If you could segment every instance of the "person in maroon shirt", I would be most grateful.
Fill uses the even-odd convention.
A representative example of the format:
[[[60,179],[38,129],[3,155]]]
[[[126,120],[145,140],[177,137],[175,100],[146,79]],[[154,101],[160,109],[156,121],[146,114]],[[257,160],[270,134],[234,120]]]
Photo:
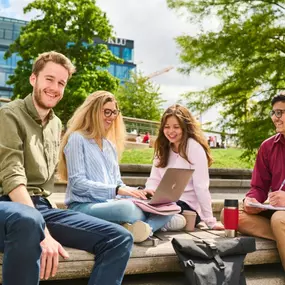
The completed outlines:
[[[256,161],[252,175],[251,188],[247,193],[243,203],[243,207],[239,214],[239,231],[244,234],[270,239],[276,241],[279,253],[284,270],[285,270],[285,211],[280,211],[266,210],[250,206],[248,202],[258,202],[263,203],[268,199],[270,205],[285,207],[285,187],[283,182],[285,178],[285,95],[277,95],[271,100],[272,110],[270,113],[271,118],[276,128],[277,134],[269,138],[262,143],[257,155]]]
[[[143,136],[143,141],[141,142],[145,143],[149,143],[150,141],[150,137],[149,132],[146,132],[144,138]]]

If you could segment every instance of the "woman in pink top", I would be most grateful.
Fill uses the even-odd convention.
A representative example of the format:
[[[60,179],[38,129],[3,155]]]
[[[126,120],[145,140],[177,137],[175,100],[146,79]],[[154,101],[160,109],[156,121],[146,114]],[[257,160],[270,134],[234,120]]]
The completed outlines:
[[[223,225],[217,221],[213,216],[211,204],[211,198],[209,190],[209,174],[208,167],[211,165],[212,161],[208,144],[197,121],[185,107],[175,104],[168,108],[164,113],[162,117],[158,136],[155,143],[155,157],[150,176],[147,181],[146,185],[146,189],[156,189],[167,168],[186,168],[195,169],[193,175],[180,199],[177,203],[182,209],[181,213],[185,210],[195,211],[197,214],[196,225],[202,220],[212,229],[223,229]],[[184,218],[181,215],[173,217],[166,228],[173,229],[171,223],[177,223],[177,218],[183,219]],[[177,225],[173,227],[177,229]]]

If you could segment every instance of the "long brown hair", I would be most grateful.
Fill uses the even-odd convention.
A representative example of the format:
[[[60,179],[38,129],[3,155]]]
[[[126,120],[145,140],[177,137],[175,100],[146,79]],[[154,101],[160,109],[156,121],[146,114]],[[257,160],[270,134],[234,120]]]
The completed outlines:
[[[210,166],[212,162],[212,158],[210,152],[210,148],[206,139],[197,121],[188,109],[178,104],[174,104],[167,109],[162,116],[159,131],[158,136],[155,142],[154,151],[154,155],[158,162],[156,166],[163,168],[167,166],[171,145],[170,143],[164,134],[164,129],[167,119],[172,116],[176,117],[182,130],[182,138],[178,150],[179,155],[187,161],[191,163],[188,158],[186,153],[188,137],[195,140],[204,148],[207,158],[208,162],[208,166]]]
[[[62,139],[60,149],[59,159],[58,172],[62,179],[67,180],[67,170],[64,149],[68,141],[69,137],[72,133],[77,131],[81,133],[84,137],[90,139],[94,139],[107,138],[115,144],[117,149],[118,155],[120,157],[124,149],[126,131],[125,130],[125,126],[120,112],[119,114],[113,122],[111,126],[106,133],[102,119],[102,110],[104,105],[109,102],[115,102],[117,110],[118,106],[116,101],[114,95],[109,92],[105,91],[96,91],[87,97],[81,106],[77,108],[74,114],[68,123],[68,128],[65,134]]]

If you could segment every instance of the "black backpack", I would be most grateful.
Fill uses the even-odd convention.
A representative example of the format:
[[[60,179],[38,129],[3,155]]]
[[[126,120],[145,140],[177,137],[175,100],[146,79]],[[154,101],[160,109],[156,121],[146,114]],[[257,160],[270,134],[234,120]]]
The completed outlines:
[[[194,285],[246,285],[245,275],[243,269],[243,262],[247,253],[256,251],[255,242],[255,238],[251,237],[238,237],[236,238],[222,238],[207,240],[196,241],[188,239],[173,239],[172,242],[173,247],[178,257],[181,266],[185,274],[187,280],[185,284]]]

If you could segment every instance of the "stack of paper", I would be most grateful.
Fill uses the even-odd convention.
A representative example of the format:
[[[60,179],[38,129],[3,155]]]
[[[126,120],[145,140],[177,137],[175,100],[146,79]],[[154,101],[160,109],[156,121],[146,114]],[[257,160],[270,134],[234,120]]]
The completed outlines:
[[[285,210],[285,207],[275,207],[271,205],[267,204],[256,203],[252,202],[248,202],[248,204],[249,206],[259,208],[271,210]]]

